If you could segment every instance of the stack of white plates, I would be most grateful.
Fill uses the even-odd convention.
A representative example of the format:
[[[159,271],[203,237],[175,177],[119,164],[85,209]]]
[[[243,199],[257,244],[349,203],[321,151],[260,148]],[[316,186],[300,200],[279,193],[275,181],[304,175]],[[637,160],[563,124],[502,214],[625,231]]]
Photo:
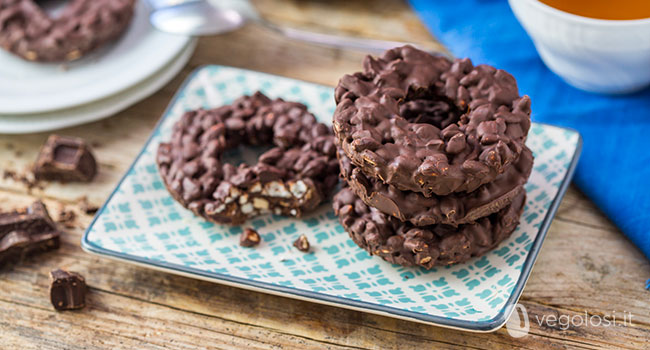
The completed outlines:
[[[56,64],[29,62],[16,57],[0,49],[0,133],[11,134],[38,132],[52,130],[95,121],[112,115],[151,95],[171,80],[185,65],[194,51],[196,41],[189,37],[167,34],[156,30],[149,25],[148,18],[150,10],[144,1],[139,1],[132,24],[120,39],[74,62],[63,64]]]

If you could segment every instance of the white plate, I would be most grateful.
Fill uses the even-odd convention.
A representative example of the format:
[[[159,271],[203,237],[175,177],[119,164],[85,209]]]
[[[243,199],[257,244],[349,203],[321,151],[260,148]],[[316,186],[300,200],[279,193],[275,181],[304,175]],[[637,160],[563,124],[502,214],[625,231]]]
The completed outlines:
[[[151,95],[173,79],[189,60],[196,46],[196,41],[191,41],[180,55],[158,72],[136,85],[104,99],[72,108],[37,114],[5,116],[0,114],[0,134],[17,134],[38,132],[54,130],[95,121],[104,118],[109,117]]]
[[[168,34],[155,30],[148,22],[150,8],[144,0],[140,0],[137,4],[133,20],[126,32],[119,40],[100,49],[75,62],[63,64],[40,63],[26,61],[0,49],[0,114],[32,114],[62,109],[89,103],[117,93],[141,82],[160,70],[177,56],[186,46],[192,38]]]

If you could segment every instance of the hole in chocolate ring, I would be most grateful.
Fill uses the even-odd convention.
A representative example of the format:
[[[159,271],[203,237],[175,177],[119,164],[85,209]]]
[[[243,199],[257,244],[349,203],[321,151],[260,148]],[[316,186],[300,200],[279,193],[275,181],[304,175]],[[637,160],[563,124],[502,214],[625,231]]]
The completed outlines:
[[[441,130],[452,124],[456,124],[461,120],[461,116],[468,111],[462,110],[458,106],[455,101],[436,90],[436,86],[431,86],[427,88],[410,86],[405,98],[398,102],[400,116],[409,122],[414,124],[421,123],[430,124]]]
[[[35,4],[40,7],[43,12],[52,20],[58,20],[66,10],[70,6],[72,5],[72,0],[48,0],[44,1],[34,1]]]

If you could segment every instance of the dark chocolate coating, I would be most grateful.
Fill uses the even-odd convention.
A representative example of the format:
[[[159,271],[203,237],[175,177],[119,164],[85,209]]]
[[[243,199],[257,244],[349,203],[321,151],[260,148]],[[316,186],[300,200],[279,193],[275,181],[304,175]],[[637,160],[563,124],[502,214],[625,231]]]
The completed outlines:
[[[520,97],[515,79],[507,72],[485,65],[474,66],[469,59],[457,59],[453,61],[407,46],[387,50],[380,58],[366,57],[363,71],[342,77],[335,91],[337,106],[333,119],[334,132],[345,154],[369,177],[378,178],[400,190],[420,192],[426,196],[475,191],[481,185],[492,181],[520,156],[530,125],[530,99],[526,96]]]
[[[425,197],[422,193],[410,191],[401,191],[391,185],[386,184],[379,180],[368,177],[346,157],[340,149],[338,153],[342,176],[350,187],[366,204],[384,213],[395,217],[402,221],[407,221],[416,226],[425,226],[435,224],[444,224],[456,226],[473,222],[478,219],[496,212],[509,205],[516,196],[524,191],[523,186],[526,182],[531,172],[533,164],[532,153],[525,145],[516,163],[507,167],[506,171],[491,182],[483,185],[471,192],[457,192],[442,196]]]
[[[27,256],[34,254],[60,248],[60,233],[49,215],[46,208],[42,202],[35,202],[23,212],[16,211],[10,212],[0,213],[0,268],[9,263],[15,263],[19,262]]]
[[[341,224],[356,244],[372,255],[376,255],[389,262],[405,266],[419,266],[430,270],[435,266],[463,263],[473,257],[479,256],[490,250],[509,236],[517,227],[525,202],[525,192],[518,194],[510,205],[498,212],[478,220],[474,223],[455,227],[447,225],[434,225],[419,227],[403,222],[366,205],[350,188],[344,187],[334,198],[333,206]]]
[[[60,269],[50,271],[50,299],[52,304],[56,310],[68,310],[79,309],[85,307],[85,298],[87,290],[85,280],[85,278],[76,272],[71,272]]]
[[[5,49],[27,60],[46,62],[75,60],[87,53],[120,36],[128,26],[134,13],[134,5],[136,0],[71,0],[56,18],[52,18],[33,0],[0,0],[0,47]]]
[[[271,100],[259,92],[251,96],[241,97],[232,104],[209,110],[189,111],[175,124],[170,142],[158,145],[157,163],[165,184],[175,199],[198,215],[215,222],[237,225],[254,216],[265,213],[300,217],[305,212],[315,209],[330,193],[338,181],[338,164],[333,136],[330,128],[316,120],[305,105],[280,99]],[[261,155],[256,165],[241,164],[237,166],[222,162],[221,157],[224,151],[241,145],[276,145]]]
[[[84,140],[80,138],[56,135],[50,135],[46,142],[41,149],[36,162],[33,168],[33,172],[36,179],[66,182],[78,181],[81,182],[88,182],[92,180],[97,172],[97,166],[96,161],[89,147]]]

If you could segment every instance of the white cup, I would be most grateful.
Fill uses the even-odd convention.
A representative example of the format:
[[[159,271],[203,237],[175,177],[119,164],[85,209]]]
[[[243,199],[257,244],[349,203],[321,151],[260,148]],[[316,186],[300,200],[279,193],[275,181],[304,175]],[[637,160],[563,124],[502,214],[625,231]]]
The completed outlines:
[[[608,20],[588,18],[568,13],[546,5],[537,0],[509,0],[509,4],[517,18],[532,39],[539,54],[546,65],[554,72],[575,87],[591,92],[617,94],[633,92],[650,85],[650,18],[635,20]]]

